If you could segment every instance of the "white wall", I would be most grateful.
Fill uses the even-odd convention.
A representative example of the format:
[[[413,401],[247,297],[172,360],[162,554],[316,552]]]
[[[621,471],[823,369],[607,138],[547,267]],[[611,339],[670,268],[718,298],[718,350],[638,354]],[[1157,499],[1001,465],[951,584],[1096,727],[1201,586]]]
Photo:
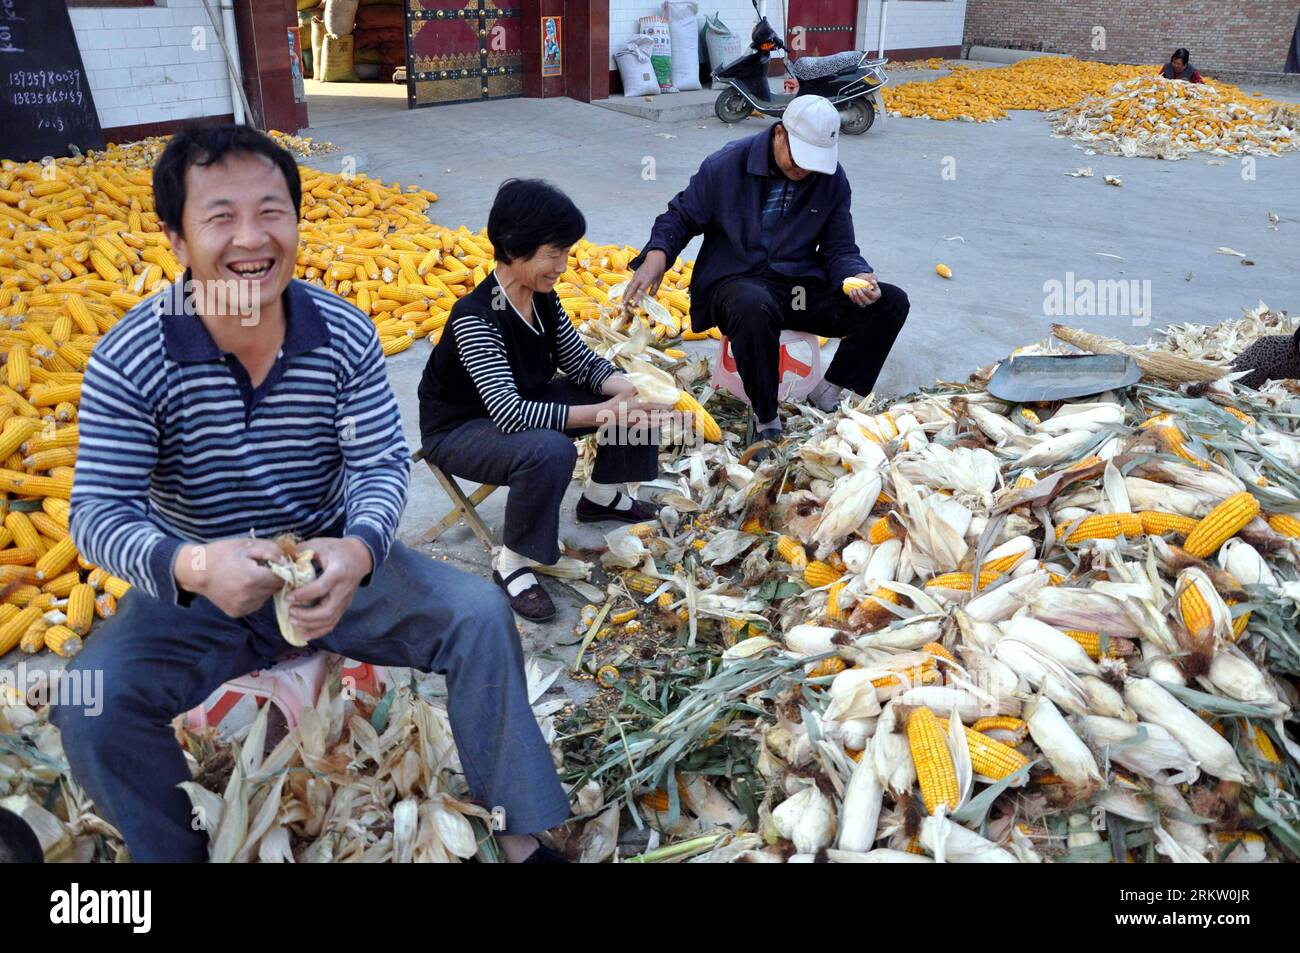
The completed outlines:
[[[222,48],[200,0],[165,0],[166,6],[150,8],[73,8],[69,10],[100,121],[105,129],[141,124],[233,113],[232,88]],[[194,27],[205,28],[206,49],[194,50]],[[215,14],[220,4],[209,0]]]
[[[637,33],[637,22],[641,16],[662,15],[662,4],[651,0],[610,0],[609,26],[610,46],[610,70],[617,69],[612,54],[625,45],[630,38]],[[727,27],[741,36],[747,50],[751,31],[757,20],[749,0],[698,0],[701,26],[704,16],[716,14]],[[766,0],[766,16],[779,34],[784,32],[784,6],[782,0]]]
[[[889,0],[885,42],[886,49],[909,49],[961,45],[963,40],[966,0]],[[859,49],[875,50],[878,34],[882,0],[858,0],[857,45]]]

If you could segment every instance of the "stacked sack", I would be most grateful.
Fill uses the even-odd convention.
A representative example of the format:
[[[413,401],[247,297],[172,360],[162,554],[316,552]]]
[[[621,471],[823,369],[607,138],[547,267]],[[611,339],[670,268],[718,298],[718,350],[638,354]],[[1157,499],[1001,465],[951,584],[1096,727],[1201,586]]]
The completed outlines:
[[[373,66],[377,69],[378,79],[391,79],[393,71],[406,65],[406,50],[404,14],[399,0],[385,0],[364,4],[357,11],[353,36],[355,40],[355,57],[358,73],[366,78],[363,67]]]
[[[318,6],[303,9],[300,1],[300,22],[305,12],[310,14],[312,54],[311,58],[312,78],[327,82],[358,82],[361,78],[356,69],[354,28],[359,0],[327,0]]]

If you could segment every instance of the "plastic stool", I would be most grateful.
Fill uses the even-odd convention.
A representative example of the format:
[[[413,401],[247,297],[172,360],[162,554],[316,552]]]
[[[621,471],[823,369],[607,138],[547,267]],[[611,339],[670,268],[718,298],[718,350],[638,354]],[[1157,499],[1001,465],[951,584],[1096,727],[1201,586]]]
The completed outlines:
[[[820,344],[818,336],[804,332],[782,330],[780,337],[778,400],[796,400],[808,395],[822,382],[823,376],[820,355]],[[750,403],[743,386],[728,338],[724,335],[720,340],[720,350],[713,370],[712,381],[714,385],[727,391],[746,403]],[[808,352],[805,360],[796,357],[791,350]]]
[[[324,684],[326,669],[326,655],[322,652],[299,652],[282,658],[272,667],[228,681],[201,704],[187,713],[186,724],[191,730],[217,726],[245,695],[268,700],[279,708],[291,729],[298,724],[299,714],[304,707],[314,706]],[[342,670],[342,676],[353,680],[351,688],[376,695],[388,679],[385,668],[367,663],[348,662]]]

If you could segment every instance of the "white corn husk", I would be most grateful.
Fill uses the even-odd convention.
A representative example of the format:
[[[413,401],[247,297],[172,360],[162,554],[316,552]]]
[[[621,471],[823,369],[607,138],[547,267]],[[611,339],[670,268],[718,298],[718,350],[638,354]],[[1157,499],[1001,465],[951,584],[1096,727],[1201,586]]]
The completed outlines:
[[[1009,453],[1014,452],[1022,452],[1032,446],[1033,441],[1020,427],[1007,418],[977,404],[971,402],[965,410],[978,429],[997,444],[1000,450],[1005,450]]]
[[[1158,681],[1182,686],[1186,684],[1186,678],[1181,669],[1168,655],[1151,642],[1145,641],[1140,643],[1143,657],[1143,663],[1146,673],[1149,677]]]
[[[862,668],[849,668],[836,675],[829,686],[828,693],[830,700],[825,717],[833,721],[839,721],[877,717],[881,713],[876,690],[871,679],[881,677],[878,672]]]
[[[1074,460],[1082,456],[1085,449],[1098,440],[1096,434],[1086,430],[1068,432],[1042,439],[1032,448],[1019,456],[1014,463],[1015,468],[1038,467],[1051,467]]]
[[[1228,471],[1212,463],[1208,471],[1189,464],[1160,459],[1150,461],[1150,467],[1156,472],[1180,487],[1197,492],[1208,494],[1217,502],[1245,489],[1244,484]]]
[[[871,544],[864,540],[854,540],[845,547],[841,554],[841,556],[849,573],[857,575],[864,573],[874,550]],[[899,548],[901,553],[901,542]]]
[[[1094,797],[1092,804],[1109,812],[1147,826],[1156,819],[1157,811],[1148,799],[1131,789],[1115,785],[1101,792]]]
[[[1157,824],[1153,829],[1156,840],[1156,851],[1174,863],[1209,863],[1208,858],[1190,849],[1183,844],[1161,825]]]
[[[886,582],[898,581],[898,571],[903,548],[902,540],[890,539],[874,547],[866,566],[862,573],[862,591],[872,592]]]
[[[1279,583],[1276,575],[1268,564],[1255,548],[1241,538],[1235,537],[1223,544],[1217,558],[1219,565],[1243,585],[1262,585],[1276,588]]]
[[[882,486],[880,473],[874,470],[864,469],[838,481],[830,498],[825,505],[823,515],[813,532],[813,541],[824,546],[836,544],[858,528],[869,515],[877,500]]]
[[[297,647],[304,647],[308,644],[290,620],[287,596],[296,589],[307,585],[314,581],[316,574],[312,561],[315,555],[313,550],[305,550],[300,552],[292,562],[267,562],[267,567],[283,581],[283,587],[273,596],[278,626],[282,636],[288,644]]]
[[[1076,674],[1098,675],[1099,671],[1097,663],[1089,657],[1081,645],[1063,632],[1037,619],[1024,615],[1019,615],[998,624],[1003,635],[1000,645],[1008,639],[1017,639],[1029,645],[1042,654],[1054,660]]]
[[[967,670],[970,680],[982,689],[997,696],[1009,696],[1020,691],[1025,683],[1017,673],[1004,663],[997,660],[992,654],[980,650],[972,646],[958,646],[957,651]]]
[[[876,649],[902,651],[919,649],[928,642],[937,641],[942,634],[943,626],[941,622],[932,618],[917,618],[892,627],[858,637],[853,644],[861,650]]]
[[[709,781],[701,776],[691,776],[683,779],[683,801],[687,809],[704,824],[717,827],[727,827],[737,831],[748,822],[747,816],[742,812]]]
[[[955,708],[962,723],[970,723],[980,718],[998,715],[1020,715],[1021,703],[1014,698],[997,696],[971,683],[947,686],[933,685],[912,687],[895,695],[893,702],[904,706],[929,708],[939,717],[947,717]]]
[[[933,501],[932,508],[936,515],[964,540],[968,537],[973,517],[972,511],[967,507],[955,499],[944,496],[940,496]]]
[[[998,623],[986,621],[972,617],[965,609],[958,607],[953,610],[962,638],[962,645],[970,647],[986,653],[992,653],[1002,637],[1002,631]]]
[[[1000,622],[1009,618],[1027,604],[1034,594],[1047,586],[1050,580],[1047,571],[1041,572],[1013,579],[973,599],[964,606],[965,612],[974,619],[986,622]]]
[[[744,659],[756,657],[767,650],[780,647],[780,643],[766,636],[755,636],[742,640],[722,652],[722,663],[726,664]]]
[[[892,702],[883,707],[871,745],[872,760],[880,783],[896,798],[910,791],[916,783],[916,773],[908,739],[898,724],[896,705]]]
[[[1224,859],[1222,863],[1263,863],[1267,861],[1267,853],[1266,844],[1261,840],[1250,840],[1238,842]],[[1224,841],[1224,847],[1230,841]]]
[[[921,846],[934,856],[937,863],[1019,863],[1014,855],[991,841],[957,824],[940,814],[928,816],[922,820],[919,838]]]
[[[1181,819],[1175,815],[1193,815],[1192,809],[1175,785],[1179,782],[1171,780],[1167,783],[1156,783],[1152,789],[1153,796],[1161,811],[1163,827],[1181,847],[1195,855],[1207,857],[1212,845],[1209,835],[1204,826]]]
[[[772,822],[781,836],[792,841],[798,853],[814,854],[832,843],[836,830],[836,819],[831,800],[815,784],[808,786],[785,800],[772,811]]]
[[[622,361],[624,368],[623,374],[634,386],[640,399],[651,404],[673,406],[677,401],[680,393],[676,380],[665,370],[655,367],[647,361],[631,357],[624,357]]]
[[[841,723],[841,735],[845,748],[854,751],[865,751],[870,740],[875,732],[878,720],[877,718],[859,718],[857,719],[847,719]]]
[[[1076,734],[1054,704],[1048,698],[1040,698],[1028,706],[1026,719],[1031,737],[1060,777],[1077,792],[1092,790],[1102,785],[1104,780],[1096,761],[1088,747]]]
[[[1126,768],[1141,776],[1166,784],[1192,783],[1200,776],[1199,767],[1182,744],[1159,725],[1149,722],[1130,723],[1118,718],[1090,715],[1080,720],[1082,729],[1088,740],[1111,762]],[[1134,742],[1141,732],[1146,736],[1143,740]]]
[[[935,494],[923,497],[896,465],[892,468],[891,477],[897,502],[897,510],[907,529],[907,536],[903,550],[903,562],[911,567],[913,573],[926,576],[938,574],[962,563],[969,549],[963,532],[959,532],[941,516],[940,507],[945,497]]]
[[[1112,461],[1107,466],[1104,472],[1103,482],[1106,507],[1109,512],[1122,513],[1128,513],[1133,512],[1129,495],[1122,476]]]
[[[1137,716],[1124,702],[1122,694],[1108,683],[1099,677],[1085,674],[1080,680],[1087,698],[1088,709],[1094,714],[1117,719],[1131,724],[1137,722]]]
[[[1078,677],[1063,666],[1022,641],[1004,638],[995,649],[994,656],[1021,676],[1030,684],[1072,714],[1083,715],[1089,712],[1087,695]]]
[[[1113,636],[1138,637],[1141,629],[1133,622],[1121,601],[1095,589],[1058,586],[1039,589],[1030,595],[1027,604],[1028,613],[1039,621],[1058,628],[1082,631],[1104,631]]]
[[[825,854],[827,860],[832,863],[934,863],[933,858],[925,855],[887,848],[878,848],[865,852],[850,851],[839,849],[828,849]]]
[[[1184,489],[1135,477],[1130,476],[1125,478],[1125,486],[1134,512],[1151,511],[1170,512],[1185,516],[1200,517],[1206,514],[1216,500],[1208,494],[1194,493]]]
[[[1238,647],[1228,644],[1219,649],[1212,660],[1206,680],[1220,693],[1234,699],[1267,707],[1272,715],[1285,715],[1290,707],[1280,700],[1277,692],[1267,675]]]
[[[839,825],[838,849],[848,851],[869,851],[875,840],[883,798],[884,789],[876,773],[869,742],[851,775],[843,797]]]
[[[1130,678],[1125,685],[1124,698],[1142,719],[1159,725],[1164,728],[1187,749],[1190,756],[1198,762],[1205,773],[1230,781],[1245,781],[1245,773],[1230,743],[1165,689],[1150,678]]]
[[[798,656],[809,656],[823,654],[827,652],[836,651],[838,647],[832,640],[841,634],[841,630],[829,627],[805,624],[795,626],[784,633],[783,637],[787,650]]]
[[[1065,404],[1054,416],[1040,423],[1036,428],[1036,432],[1053,435],[1075,431],[1097,432],[1123,425],[1125,414],[1123,406],[1112,403]]]
[[[852,447],[854,455],[864,462],[866,468],[874,469],[883,464],[887,459],[878,439],[873,439],[867,436],[860,425],[848,418],[841,418],[836,424],[835,433]]]
[[[960,447],[951,448],[938,444],[928,444],[918,449],[898,456],[895,460],[896,467],[911,481],[936,489],[940,488],[952,490],[958,498],[971,501],[986,509],[993,504],[993,492],[999,479],[999,466],[993,454],[985,449]]]

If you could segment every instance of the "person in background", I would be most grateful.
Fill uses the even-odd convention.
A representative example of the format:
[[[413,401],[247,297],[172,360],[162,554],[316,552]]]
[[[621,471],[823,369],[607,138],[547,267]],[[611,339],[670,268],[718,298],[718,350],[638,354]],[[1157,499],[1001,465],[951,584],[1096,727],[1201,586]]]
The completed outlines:
[[[251,126],[220,125],[186,129],[172,138],[153,171],[154,196],[164,232],[186,270],[181,281],[134,307],[100,340],[85,371],[79,417],[80,436],[69,528],[79,553],[133,586],[64,673],[73,679],[102,671],[102,710],[58,704],[52,710],[74,776],[124,838],[135,862],[203,861],[208,858],[208,835],[179,784],[192,777],[170,723],[233,678],[268,667],[291,649],[281,633],[272,597],[283,585],[268,564],[285,558],[272,538],[290,533],[316,554],[321,575],[288,595],[290,621],[312,646],[363,662],[446,675],[449,717],[466,780],[476,801],[505,811],[504,852],[510,861],[559,862],[532,836],[566,820],[569,804],[529,704],[522,649],[507,603],[488,582],[417,553],[394,539],[410,479],[408,452],[374,325],[368,316],[326,289],[294,279],[302,185],[290,153]]]
[[[1174,80],[1180,80],[1199,84],[1205,82],[1200,73],[1191,66],[1189,51],[1185,48],[1179,48],[1173,53],[1169,62],[1162,69],[1160,75],[1167,79]]]
[[[624,293],[631,304],[657,291],[667,268],[696,234],[705,236],[691,278],[691,327],[698,332],[717,325],[728,338],[757,423],[757,441],[778,441],[782,427],[778,412],[780,334],[784,328],[840,339],[837,351],[811,401],[823,411],[837,407],[844,389],[864,395],[870,392],[908,315],[910,304],[902,288],[880,282],[856,246],[849,179],[837,160],[840,114],[826,98],[811,95],[794,98],[779,122],[761,133],[734,141],[706,158],[690,181],[654,223],[649,240],[631,264],[636,270]],[[862,286],[845,293],[842,282],[851,276],[862,280]]]
[[[1293,335],[1269,335],[1261,337],[1240,353],[1232,362],[1231,369],[1235,372],[1247,371],[1247,375],[1237,381],[1242,385],[1257,389],[1269,380],[1300,379],[1300,329]]]
[[[514,610],[529,621],[548,621],[557,611],[532,569],[559,561],[559,510],[577,461],[573,437],[599,432],[596,463],[574,510],[577,522],[642,522],[657,517],[658,507],[631,497],[624,483],[652,480],[658,475],[658,435],[632,383],[582,341],[553,289],[568,266],[569,249],[586,232],[585,218],[567,195],[543,180],[509,180],[500,185],[486,227],[498,264],[491,275],[455,303],[441,339],[431,352],[418,390],[422,447],[428,460],[450,475],[508,488],[502,548],[494,563],[493,581],[505,591]],[[633,426],[603,426],[607,422],[629,423]]]

